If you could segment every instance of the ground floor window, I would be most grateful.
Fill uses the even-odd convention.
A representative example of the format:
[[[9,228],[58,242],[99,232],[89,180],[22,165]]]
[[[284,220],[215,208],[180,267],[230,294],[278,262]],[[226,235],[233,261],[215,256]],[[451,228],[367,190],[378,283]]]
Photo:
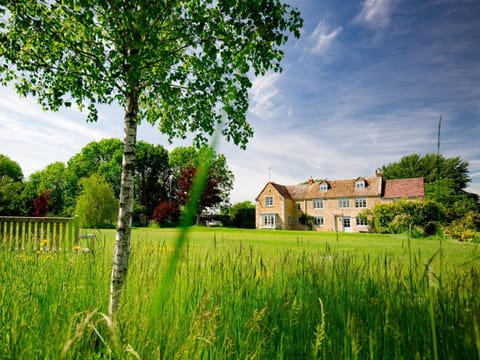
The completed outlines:
[[[320,226],[324,225],[324,217],[322,216],[318,216],[314,217],[314,224],[318,226]]]
[[[276,215],[274,214],[267,214],[265,215],[261,215],[261,223],[263,228],[276,228]]]
[[[356,225],[359,226],[364,226],[368,225],[367,223],[367,219],[364,217],[356,217]]]

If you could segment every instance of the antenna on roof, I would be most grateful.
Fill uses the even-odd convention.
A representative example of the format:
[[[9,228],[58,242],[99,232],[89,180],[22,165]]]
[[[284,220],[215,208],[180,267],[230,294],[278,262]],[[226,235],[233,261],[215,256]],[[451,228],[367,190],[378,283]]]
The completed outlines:
[[[437,174],[437,198],[437,200],[439,195],[440,189],[440,143],[441,137],[440,139],[441,129],[442,115],[440,115],[438,126],[437,143],[437,160],[436,158],[437,166],[437,170],[436,168]]]

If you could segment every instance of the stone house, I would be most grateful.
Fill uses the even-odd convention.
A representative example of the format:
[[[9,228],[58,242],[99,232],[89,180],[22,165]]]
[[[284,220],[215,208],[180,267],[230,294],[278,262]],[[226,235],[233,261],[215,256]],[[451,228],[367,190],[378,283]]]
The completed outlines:
[[[399,199],[417,201],[425,198],[424,182],[423,178],[384,180],[381,171],[377,169],[375,177],[360,177],[348,180],[330,180],[314,181],[311,177],[306,184],[284,186],[273,182],[268,182],[256,198],[256,229],[272,229],[301,230],[306,228],[300,220],[303,215],[310,215],[313,221],[312,230],[350,232],[366,232],[370,230],[365,218],[359,215],[367,209],[372,209],[377,203],[390,203]]]

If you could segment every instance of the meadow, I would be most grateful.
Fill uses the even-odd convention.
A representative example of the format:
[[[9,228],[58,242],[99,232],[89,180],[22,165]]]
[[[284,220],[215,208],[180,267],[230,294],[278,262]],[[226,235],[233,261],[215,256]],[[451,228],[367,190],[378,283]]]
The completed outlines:
[[[95,252],[69,249],[60,252],[0,250],[0,359],[136,359],[480,359],[480,249],[478,244],[455,242],[436,238],[412,239],[405,235],[347,234],[282,231],[267,231],[193,227],[188,233],[171,281],[165,280],[165,273],[172,256],[179,229],[133,229],[129,272],[120,310],[114,324],[108,317],[109,286],[115,234],[113,230],[98,230]]]

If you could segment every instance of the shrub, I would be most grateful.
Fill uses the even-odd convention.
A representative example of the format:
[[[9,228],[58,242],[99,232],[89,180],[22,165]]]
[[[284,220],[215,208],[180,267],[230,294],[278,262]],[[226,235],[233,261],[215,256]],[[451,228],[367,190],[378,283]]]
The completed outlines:
[[[469,212],[463,217],[455,220],[449,225],[444,228],[444,232],[447,237],[460,241],[465,242],[473,241],[478,239],[478,235],[476,229],[476,224],[475,220],[478,215],[473,212]]]
[[[179,208],[172,202],[165,201],[159,203],[154,210],[153,217],[155,223],[161,226],[174,226],[178,224],[180,218],[181,212]]]

